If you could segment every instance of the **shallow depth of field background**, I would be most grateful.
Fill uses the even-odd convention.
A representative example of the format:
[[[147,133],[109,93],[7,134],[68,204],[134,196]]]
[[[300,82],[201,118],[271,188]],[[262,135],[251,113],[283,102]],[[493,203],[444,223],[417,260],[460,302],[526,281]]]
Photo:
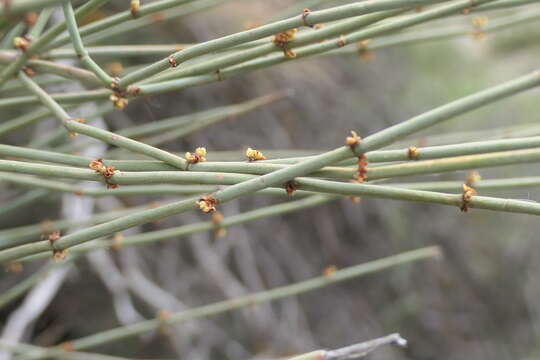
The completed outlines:
[[[192,307],[317,276],[330,264],[340,268],[427,245],[438,244],[444,249],[444,261],[414,263],[297,297],[173,327],[168,335],[153,334],[119,342],[96,349],[121,356],[144,358],[225,359],[272,358],[323,347],[338,347],[398,331],[410,341],[407,350],[388,348],[371,354],[371,359],[533,359],[540,355],[540,225],[536,217],[475,210],[463,214],[456,208],[363,198],[359,205],[345,199],[312,209],[231,228],[223,239],[204,233],[151,245],[123,249],[112,256],[139,314],[148,319],[160,309],[178,310],[181,305]],[[338,147],[352,128],[363,136],[444,103],[526,73],[538,67],[540,30],[534,23],[487,35],[482,41],[470,37],[378,50],[370,62],[354,54],[306,59],[213,84],[131,102],[123,113],[117,111],[105,118],[112,129],[244,101],[278,90],[291,89],[292,97],[219,124],[179,141],[168,143],[162,147],[178,154],[205,145],[211,159],[213,150],[235,150],[239,158],[247,145],[263,149],[303,149],[319,152]],[[31,332],[35,344],[49,345],[119,325],[113,294],[105,287],[93,264],[79,260],[53,301]],[[199,42],[235,32],[249,25],[271,20],[292,2],[232,0],[214,9],[109,39],[109,44],[147,44]],[[483,129],[484,133],[464,141],[488,139],[493,128],[538,122],[539,91],[535,90],[494,104],[430,129],[425,138],[412,138],[401,145],[434,144],[442,134]],[[29,224],[62,216],[58,198],[52,198],[0,221],[2,227]],[[480,171],[484,178],[539,175],[536,164]],[[0,140],[4,143],[21,144],[56,127],[53,118],[36,127]],[[271,203],[269,198],[261,196],[227,203],[221,208],[225,216]],[[142,228],[156,229],[194,222],[203,215],[187,213]],[[31,263],[21,274],[4,273],[0,277],[0,292],[10,287],[39,266]],[[151,280],[179,301],[156,291],[156,303],[149,303],[139,295],[150,289],[141,279]],[[533,188],[505,193],[500,196],[540,201],[540,193]],[[470,17],[458,17],[430,24],[425,29],[452,24],[470,25]],[[22,192],[2,183],[0,201],[6,201]],[[144,204],[161,198],[135,197],[119,199],[130,204]],[[19,301],[0,311],[0,324],[19,305]],[[104,12],[125,9],[123,1],[112,1]],[[467,172],[431,178],[463,180]],[[96,202],[104,208],[119,206],[106,197]]]

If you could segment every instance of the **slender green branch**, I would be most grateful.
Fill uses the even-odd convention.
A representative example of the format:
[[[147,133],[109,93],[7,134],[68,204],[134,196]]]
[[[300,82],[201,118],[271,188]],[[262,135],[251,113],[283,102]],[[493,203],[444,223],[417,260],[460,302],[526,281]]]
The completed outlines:
[[[25,192],[24,194],[9,202],[2,203],[2,207],[0,207],[0,216],[8,216],[8,214],[12,213],[26,206],[44,198],[50,195],[48,191],[41,189],[37,189],[29,192]]]
[[[471,169],[527,163],[540,161],[540,148],[535,149],[530,149],[483,154],[454,157],[444,159],[430,160],[400,164],[368,168],[367,171],[367,179],[372,180],[385,178],[437,173],[450,171]]]
[[[80,36],[85,36],[102,30],[106,30],[115,25],[125,22],[132,21],[134,18],[129,9],[117,14],[81,27],[79,31]],[[142,17],[150,15],[154,13],[166,10],[195,0],[159,0],[150,3],[141,5],[137,12],[137,17]],[[69,35],[64,34],[51,41],[50,44],[44,49],[46,50],[59,47],[68,43],[69,41]]]
[[[73,132],[83,134],[102,141],[106,143],[136,152],[164,162],[181,170],[186,170],[188,165],[187,161],[179,156],[172,154],[168,152],[132,139],[101,129],[68,119],[64,121],[64,124],[67,129]]]
[[[72,261],[72,257],[65,262],[58,264],[51,263],[46,265],[23,280],[19,282],[13,287],[3,292],[0,296],[0,309],[6,305],[16,300],[21,297],[27,292],[35,285],[45,278],[48,274],[56,268],[60,266],[64,266],[68,262]]]
[[[354,184],[321,180],[308,178],[299,178],[295,180],[299,189],[322,193],[347,196],[362,196],[421,202],[460,207],[463,205],[463,201],[462,194],[455,195],[449,194],[443,194],[429,191],[406,189],[380,185],[358,184]],[[482,209],[513,213],[520,213],[534,215],[540,215],[540,204],[524,200],[517,200],[478,196],[473,196],[470,202],[468,202],[468,207]]]
[[[78,352],[70,351],[66,351],[66,349],[56,349],[54,350],[36,346],[32,345],[18,343],[14,344],[4,341],[0,339],[0,348],[8,349],[14,353],[19,354],[23,354],[27,352],[42,352],[46,351],[49,355],[55,359],[62,360],[128,360],[127,358],[123,358],[114,356],[105,355],[94,353]]]
[[[125,246],[142,245],[181,237],[200,232],[215,230],[217,226],[213,221],[207,221],[185,225],[123,237],[120,243],[106,239],[98,240],[76,246],[69,250],[75,254],[83,254],[93,250],[113,248],[119,246]],[[225,229],[240,224],[271,216],[282,215],[287,213],[305,209],[338,199],[339,197],[324,195],[314,195],[303,199],[269,206],[235,215],[225,217],[219,224],[219,228]],[[22,259],[28,261],[45,258],[50,256],[50,252],[43,252]]]
[[[366,153],[370,163],[416,160],[424,160],[487,153],[533,148],[540,146],[540,137],[530,137],[510,139],[480,141],[448,145],[444,145],[425,147],[411,147],[403,149],[371,151]],[[297,157],[265,160],[264,163],[293,164],[313,156]],[[353,165],[356,160],[345,160],[338,165]],[[4,153],[0,145],[0,155]]]
[[[315,11],[311,12],[306,18],[298,16],[227,36],[205,42],[185,49],[175,53],[168,57],[152,64],[140,70],[135,71],[121,79],[119,84],[122,89],[129,85],[154,75],[169,68],[171,58],[176,63],[180,64],[190,59],[215,51],[230,47],[276,34],[280,32],[307,25],[311,25],[366,14],[373,12],[385,10],[397,9],[410,6],[416,6],[439,2],[431,0],[423,1],[409,0],[405,1],[401,0],[380,0],[376,2],[364,2],[345,5],[325,10]],[[477,3],[484,2],[481,0]]]
[[[20,116],[11,120],[4,122],[0,124],[0,137],[6,134],[24,127],[32,124],[50,115],[52,113],[47,109],[38,109],[28,113]]]
[[[67,0],[16,0],[18,1],[2,2],[0,4],[0,22],[6,21],[6,18],[16,17],[26,12],[34,10],[38,10],[59,4]]]
[[[531,187],[536,187],[540,186],[540,177],[519,177],[515,178],[493,179],[480,180],[474,183],[474,188],[477,190],[494,190],[507,189]],[[440,181],[436,182],[428,182],[406,183],[387,183],[386,186],[392,186],[410,189],[414,189],[430,191],[453,192],[457,192],[462,191],[463,182],[455,181]]]
[[[184,17],[205,10],[225,2],[228,0],[198,0],[186,3],[179,7],[166,10],[167,11],[157,12],[152,16],[139,17],[136,19],[121,23],[117,25],[108,27],[100,31],[89,33],[85,36],[85,44],[96,43],[105,40],[110,41],[111,38],[124,33],[138,31],[144,32],[147,27],[156,23],[160,23],[181,17]],[[179,50],[179,47],[170,51],[160,56],[165,56]]]
[[[0,49],[9,49],[13,47],[13,41],[14,39],[22,34],[26,28],[26,24],[22,22],[19,22],[8,31],[2,38],[0,42]]]
[[[36,40],[32,42],[28,48],[24,52],[20,54],[16,61],[13,62],[0,72],[0,87],[9,79],[22,69],[22,68],[31,57],[35,55],[46,45],[60,34],[66,27],[66,22],[60,22],[46,31],[45,33]],[[75,11],[75,18],[78,20],[105,4],[109,0],[90,0]],[[29,2],[33,0],[22,0]],[[61,0],[55,2],[60,4]]]
[[[369,42],[369,44],[364,46],[367,52],[394,46],[401,46],[438,40],[444,40],[464,36],[471,36],[476,31],[471,27],[458,26],[460,27],[455,27],[406,32],[401,34],[379,38]],[[504,30],[509,28],[536,20],[540,17],[540,11],[533,10],[507,15],[500,19],[490,20],[488,24],[482,27],[479,31],[483,34]],[[328,55],[348,53],[358,54],[358,49],[350,48],[341,49],[329,52]]]
[[[51,98],[47,92],[42,89],[24,73],[20,71],[18,77],[27,88],[27,89],[33,93],[44,106],[48,108],[50,112],[64,123],[71,119],[70,117],[64,109],[55,101]]]
[[[190,66],[183,66],[148,79],[146,82],[157,82],[179,78],[203,74],[209,72],[213,72],[226,67],[241,63],[273,53],[282,53],[282,50],[270,40],[266,43],[246,50],[238,51],[228,55],[220,55],[207,61],[202,61]],[[407,10],[390,10],[357,17],[332,24],[316,31],[311,31],[303,32],[296,36],[291,40],[287,42],[287,46],[291,49],[329,39],[330,37],[343,35],[375,23],[382,20],[399,14]]]
[[[210,195],[209,198],[219,204],[270,187],[282,186],[297,177],[311,173],[325,166],[350,158],[353,154],[358,155],[388,144],[399,138],[424,129],[435,124],[479,107],[538,85],[539,76],[536,72],[455,101],[388,128],[366,138],[353,148],[344,146],[293,165],[231,186]],[[64,249],[109,234],[131,227],[194,209],[199,206],[194,199],[181,201],[154,209],[144,211],[68,235],[55,242],[56,249]],[[423,201],[455,206],[461,203],[461,195],[447,195],[371,185],[334,183],[323,180],[318,191],[333,191],[339,194],[348,191],[353,191],[377,194],[383,197],[395,197],[402,200]],[[540,210],[533,204],[511,200],[493,199],[476,200],[481,197],[475,197],[470,207],[479,207],[488,209],[536,214]],[[39,242],[0,252],[0,263],[51,249],[48,242]],[[303,179],[303,181],[313,181],[304,185],[313,185],[314,179]],[[83,171],[82,169],[70,169],[70,172]],[[182,173],[188,176],[199,173]],[[313,191],[311,187],[303,190]],[[87,173],[79,173],[86,177]],[[16,171],[15,166],[11,171]]]
[[[64,230],[72,227],[98,224],[121,216],[130,214],[134,212],[153,207],[153,205],[149,206],[144,206],[132,207],[127,209],[117,210],[96,214],[85,220],[79,221],[61,220],[49,221],[47,220],[39,224],[29,225],[2,230],[0,230],[0,249],[11,247],[40,239],[40,236],[53,230]]]
[[[46,26],[55,8],[51,7],[49,8],[45,8],[40,14],[36,22],[33,26],[28,33],[28,37],[31,39],[38,38]]]
[[[78,57],[84,66],[95,74],[107,88],[113,86],[113,79],[102,69],[93,60],[85,49],[79,33],[74,11],[70,2],[69,1],[62,4],[67,28],[71,38],[72,43]]]
[[[44,60],[32,59],[27,62],[29,68],[39,73],[39,72],[58,75],[71,80],[78,80],[86,84],[95,86],[102,84],[99,80],[92,72],[75,67],[56,63]],[[0,52],[0,63],[9,63],[16,60],[16,56],[13,54],[4,53]]]
[[[82,350],[134,336],[157,329],[164,324],[173,324],[204,317],[211,316],[253,305],[310,292],[337,283],[384,270],[396,266],[420,260],[440,257],[441,252],[438,247],[426,247],[354,266],[338,270],[329,276],[323,276],[281,287],[211,304],[172,314],[165,319],[155,319],[109,330],[71,341],[75,350]],[[39,358],[49,356],[46,351],[26,354],[32,358]]]

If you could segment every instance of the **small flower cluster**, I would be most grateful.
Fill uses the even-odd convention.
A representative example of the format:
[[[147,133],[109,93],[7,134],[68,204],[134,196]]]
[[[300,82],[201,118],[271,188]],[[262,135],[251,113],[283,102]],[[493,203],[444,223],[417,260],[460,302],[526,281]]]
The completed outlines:
[[[118,184],[114,184],[109,182],[109,180],[115,173],[116,169],[112,166],[106,166],[101,158],[97,159],[90,162],[89,167],[97,173],[101,174],[104,178],[107,185],[107,189],[114,189],[118,187]]]
[[[211,213],[216,211],[217,200],[210,195],[208,195],[203,197],[196,202],[199,207],[200,210],[204,213]]]
[[[288,43],[293,40],[296,35],[298,31],[295,27],[294,29],[288,30],[284,32],[281,32],[275,35],[272,41],[278,47],[282,50],[285,56],[289,58],[295,58],[296,54],[293,50],[288,47]]]
[[[60,239],[60,231],[55,230],[50,233],[48,237],[48,240],[50,244],[53,251],[53,258],[55,261],[59,261],[63,260],[67,257],[68,251],[67,249],[61,250],[56,249],[54,244]]]
[[[120,89],[118,84],[119,80],[116,76],[111,84],[111,88],[113,92],[109,97],[109,100],[113,103],[114,107],[121,110],[125,108],[128,104],[127,94],[125,90]]]
[[[351,136],[346,137],[346,145],[348,145],[352,150],[360,143],[361,139],[357,134],[355,131],[351,131]]]
[[[187,160],[188,164],[195,164],[197,163],[206,161],[205,157],[207,153],[206,148],[202,147],[197,147],[199,148],[196,148],[194,153],[186,152],[185,155],[185,159]]]
[[[137,13],[140,7],[140,0],[131,0],[130,5],[130,12],[133,18],[135,18],[139,15]]]
[[[19,49],[24,52],[25,52],[30,45],[31,41],[28,38],[24,37],[16,37],[13,39],[13,43],[14,47]]]
[[[473,185],[482,178],[478,172],[471,172],[468,176],[465,183],[463,184],[462,203],[460,209],[463,212],[467,212],[469,208],[470,201],[471,201],[473,196],[477,194],[476,190]]]
[[[245,154],[249,161],[267,160],[267,159],[263,154],[263,153],[257,150],[248,147]]]

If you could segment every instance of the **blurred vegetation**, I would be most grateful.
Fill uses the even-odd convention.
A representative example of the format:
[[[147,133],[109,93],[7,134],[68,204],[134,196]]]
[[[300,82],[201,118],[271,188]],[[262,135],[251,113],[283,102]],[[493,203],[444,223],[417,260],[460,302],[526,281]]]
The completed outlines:
[[[406,349],[386,348],[369,355],[370,359],[534,359],[540,352],[540,308],[536,297],[540,294],[540,247],[537,236],[540,226],[536,217],[485,211],[458,213],[458,209],[426,204],[364,198],[357,204],[345,199],[295,213],[275,216],[232,227],[223,239],[204,233],[113,253],[103,269],[114,268],[126,281],[125,287],[138,314],[150,318],[165,304],[173,307],[174,301],[151,304],[137,289],[142,274],[188,308],[298,281],[320,274],[331,264],[341,268],[428,245],[441,245],[446,260],[408,265],[296,297],[173,327],[165,336],[156,333],[98,347],[95,351],[124,357],[204,359],[273,358],[319,348],[335,348],[397,331],[410,342]],[[357,54],[332,55],[303,59],[220,82],[135,100],[123,111],[112,112],[104,117],[111,130],[240,102],[278,90],[292,90],[293,96],[160,146],[167,151],[181,154],[202,145],[211,150],[238,150],[251,146],[269,150],[294,149],[325,151],[343,143],[344,134],[355,128],[362,137],[460,97],[527,73],[537,67],[539,30],[537,21],[489,34],[480,40],[469,37],[392,47],[374,51],[372,60],[361,59]],[[78,261],[48,307],[25,335],[26,342],[46,347],[118,326],[119,301],[98,271],[99,261]],[[100,45],[135,44],[197,43],[242,30],[244,25],[264,23],[294,4],[282,0],[272,2],[233,0],[194,14],[132,31],[100,41]],[[533,124],[538,121],[538,89],[470,112],[413,136],[394,148],[432,143],[426,137]],[[3,229],[63,217],[61,197],[51,195],[0,220]],[[57,128],[55,118],[1,138],[5,144],[24,144]],[[137,196],[115,200],[111,197],[96,200],[96,211],[168,200],[170,196]],[[224,203],[221,210],[226,216],[277,203],[264,195]],[[481,170],[485,178],[540,175],[535,164]],[[184,214],[141,226],[142,232],[206,220],[202,214]],[[4,273],[0,279],[0,294],[40,268],[38,263],[28,263],[20,274]],[[540,192],[536,188],[505,190],[504,197],[540,201]],[[0,200],[4,205],[29,191],[3,182]],[[421,181],[463,180],[469,171],[420,176]],[[111,1],[87,22],[124,10],[125,2]],[[470,17],[442,20],[421,26],[424,30],[452,24],[469,24]],[[22,305],[23,298],[0,309],[0,324]],[[124,68],[162,57],[123,58]],[[516,9],[495,11],[488,17],[503,17]],[[9,119],[20,114],[20,109],[12,109],[1,116]],[[459,140],[455,142],[485,140],[490,137]],[[319,9],[336,3],[321,1]],[[99,58],[105,68],[110,59]],[[538,11],[538,3],[526,8]]]

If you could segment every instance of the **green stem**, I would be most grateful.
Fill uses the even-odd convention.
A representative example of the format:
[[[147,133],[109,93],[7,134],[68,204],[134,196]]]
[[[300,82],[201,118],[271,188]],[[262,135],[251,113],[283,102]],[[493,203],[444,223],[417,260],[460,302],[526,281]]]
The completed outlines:
[[[477,93],[434,109],[428,112],[381,131],[364,139],[353,150],[348,146],[344,146],[283,169],[238,183],[211,195],[219,204],[270,187],[282,186],[297,177],[311,173],[325,166],[350,158],[353,154],[358,155],[388,144],[399,138],[424,129],[442,121],[538,85],[540,75],[536,72],[531,74]],[[55,243],[58,249],[70,247],[117,231],[197,208],[196,199],[178,202],[118,219],[65,236]],[[320,191],[333,191],[339,194],[349,191],[363,192],[377,194],[382,197],[390,197],[394,196],[398,199],[431,202],[455,206],[460,204],[462,195],[447,195],[371,185],[335,183],[322,181]],[[486,198],[478,201],[476,196],[471,206],[502,211],[520,212],[534,214],[540,213],[540,208],[533,204],[513,200],[491,199]],[[0,252],[0,263],[50,249],[48,242],[40,242]],[[313,186],[315,179],[303,179],[303,181],[313,181],[303,184]],[[303,190],[313,191],[309,187]],[[188,175],[194,173],[182,173]]]
[[[39,200],[40,200],[50,195],[49,191],[41,189],[37,189],[29,192],[25,192],[24,194],[9,202],[3,203],[0,209],[0,216],[6,217],[10,214],[21,209],[30,204],[32,204]]]
[[[431,174],[451,171],[500,166],[536,162],[540,160],[540,148],[535,149],[530,149],[474,155],[462,156],[443,159],[431,160],[368,168],[367,175],[368,180],[426,174]]]
[[[16,60],[0,72],[0,87],[9,79],[13,77],[26,63],[32,56],[37,54],[41,49],[60,34],[66,27],[66,22],[60,22],[49,29],[41,36],[37,40],[33,41],[25,52],[20,54]],[[84,17],[93,11],[97,9],[107,2],[109,0],[90,0],[75,11],[75,18],[78,20]],[[33,0],[23,0],[21,1],[17,0],[17,2],[29,2]],[[59,0],[55,3],[59,3],[66,0]],[[11,1],[10,4],[15,2]]]
[[[210,221],[196,223],[133,235],[123,237],[120,244],[107,240],[96,240],[92,242],[76,246],[70,249],[71,252],[78,255],[97,249],[110,248],[118,245],[125,246],[142,245],[181,237],[200,232],[216,229],[216,224]],[[304,199],[273,205],[231,216],[226,216],[219,225],[219,227],[225,228],[267,217],[286,214],[287,213],[305,209],[335,200],[339,197],[324,195],[313,195]],[[24,258],[23,261],[31,261],[51,256],[49,252],[44,252]]]
[[[324,22],[333,21],[349,17],[367,14],[372,12],[395,9],[411,6],[423,5],[438,2],[431,0],[424,1],[408,0],[380,0],[376,2],[364,2],[345,5],[329,9],[311,12],[305,19],[301,16],[297,16],[280,21],[258,27],[253,29],[222,37],[218,39],[212,40],[187,48],[173,54],[168,58],[163,59],[144,68],[131,73],[121,79],[119,84],[122,89],[138,81],[148,78],[170,67],[170,59],[174,59],[175,62],[179,64],[198,56],[269,36],[308,24],[312,25]]]
[[[441,253],[439,247],[426,247],[373,261],[339,270],[329,276],[323,276],[281,287],[211,304],[172,314],[166,320],[155,319],[113,329],[71,341],[74,349],[79,350],[86,349],[138,335],[158,328],[164,324],[173,324],[204,317],[211,316],[238,309],[301,294],[323,288],[327,286],[384,270],[393,267],[420,260],[440,257]],[[34,354],[40,357],[48,356],[47,352]]]
[[[80,36],[86,36],[102,30],[106,30],[115,25],[125,22],[132,21],[134,18],[129,9],[127,10],[112,16],[102,19],[81,27],[79,31]],[[158,0],[151,3],[141,5],[137,12],[137,18],[150,15],[157,12],[166,10],[195,0]],[[59,36],[47,46],[46,50],[59,47],[68,43],[69,41],[69,36],[65,35]]]
[[[517,178],[493,179],[480,180],[474,183],[474,189],[479,190],[495,190],[519,188],[532,187],[540,186],[540,177],[519,177]],[[386,186],[390,186],[418,190],[449,192],[457,192],[462,191],[463,182],[455,181],[440,181],[436,182],[428,182],[406,183],[387,183]]]
[[[203,74],[208,72],[212,72],[253,59],[265,56],[271,53],[282,52],[270,39],[267,43],[246,50],[238,51],[228,55],[220,55],[210,60],[200,62],[190,66],[183,66],[148,79],[146,82],[157,82],[179,78]],[[290,48],[294,49],[300,46],[306,45],[325,40],[331,37],[342,35],[393,16],[400,14],[407,10],[390,10],[348,19],[325,27],[316,31],[309,31],[301,33],[287,43]]]
[[[76,52],[77,56],[85,67],[96,75],[106,87],[110,87],[113,86],[113,79],[102,69],[93,60],[85,49],[79,33],[74,11],[70,2],[63,2],[63,10],[68,31],[70,35],[73,46]]]
[[[70,80],[78,80],[86,84],[95,86],[102,84],[99,80],[92,72],[71,66],[56,63],[44,60],[33,59],[28,61],[28,67],[37,72],[41,72],[45,73],[58,75]],[[0,63],[9,63],[16,60],[16,56],[6,53],[0,53]]]
[[[98,224],[125,215],[151,207],[152,206],[140,206],[121,210],[116,210],[97,214],[85,220],[79,221],[60,220],[50,221],[46,221],[39,224],[29,225],[2,230],[0,230],[0,249],[7,248],[33,241],[38,240],[42,234],[46,233],[53,230],[64,230],[72,227]]]
[[[5,2],[0,3],[0,22],[4,22],[9,17],[15,17],[29,11],[33,11],[40,10],[44,8],[54,6],[63,2],[67,0],[19,0],[15,1]]]

